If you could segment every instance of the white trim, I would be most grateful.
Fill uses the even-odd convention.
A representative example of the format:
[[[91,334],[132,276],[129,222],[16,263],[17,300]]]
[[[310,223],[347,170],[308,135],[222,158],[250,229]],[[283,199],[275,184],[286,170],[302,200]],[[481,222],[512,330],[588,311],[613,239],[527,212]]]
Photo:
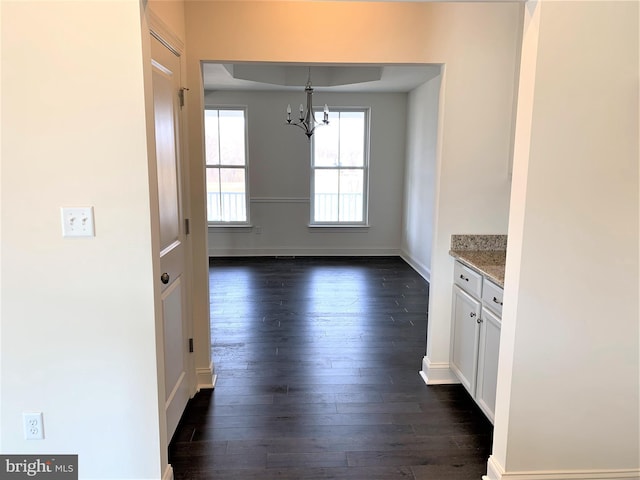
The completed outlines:
[[[495,455],[490,455],[487,464],[487,474],[481,478],[484,480],[497,480],[501,478],[504,473],[504,469],[500,463],[496,459]]]
[[[425,265],[410,255],[406,250],[402,249],[400,253],[401,258],[407,263],[428,282],[430,283],[430,278],[431,272],[430,268]]]
[[[178,56],[182,56],[185,49],[184,43],[158,15],[149,8],[146,9],[149,28],[152,35],[162,43],[170,50]]]
[[[574,470],[552,471],[533,471],[511,472],[505,472],[503,467],[492,454],[489,458],[487,466],[488,470],[487,475],[483,476],[483,480],[617,480],[640,479],[640,469],[593,470]]]
[[[336,249],[317,247],[319,248],[293,248],[289,247],[275,248],[231,248],[227,249],[210,247],[207,254],[211,257],[241,257],[280,256],[353,256],[357,257],[368,256],[399,256],[399,250],[392,248],[369,249],[357,248],[334,248]]]
[[[309,230],[309,232],[327,232],[327,231],[335,233],[336,232],[340,232],[342,233],[351,229],[354,231],[366,232],[371,226],[368,224],[350,224],[346,223],[342,224],[332,223],[328,223],[324,224],[308,224],[307,227]]]
[[[204,367],[196,368],[197,390],[214,388],[217,376],[214,373],[213,367],[213,363],[209,363],[209,367]]]
[[[307,197],[251,197],[249,202],[256,203],[310,203],[310,199]]]
[[[184,381],[185,381],[186,374],[184,371],[180,374],[179,378],[170,394],[165,403],[165,409],[168,409],[176,394],[181,387]]]
[[[460,380],[455,375],[452,371],[448,362],[438,362],[440,363],[431,362],[429,358],[425,356],[422,363],[422,369],[419,374],[427,385],[448,384],[459,384]]]
[[[235,169],[244,171],[244,185],[245,221],[226,221],[222,220],[208,221],[208,227],[227,226],[251,227],[250,194],[250,163],[249,140],[249,118],[248,105],[208,105],[204,107],[203,116],[203,132],[206,145],[207,134],[206,121],[208,111],[213,111],[217,112],[218,138],[220,137],[220,124],[219,120],[221,111],[241,111],[243,115],[244,131],[243,141],[244,143],[244,165],[223,164],[221,155],[219,151],[219,163],[211,165],[207,163],[207,152],[205,147],[204,151],[204,160],[205,174],[208,180],[208,169],[217,170],[219,175],[222,169]],[[209,218],[209,201],[207,192],[205,201],[207,218]],[[220,143],[218,140],[218,151],[220,148]]]
[[[309,178],[310,192],[310,211],[309,216],[311,226],[326,224],[334,225],[342,223],[338,221],[326,222],[315,220],[315,179],[316,171],[329,170],[339,171],[348,170],[361,171],[363,176],[362,179],[362,222],[346,222],[346,225],[368,225],[369,213],[369,179],[371,147],[371,107],[365,107],[331,106],[330,114],[337,114],[339,118],[342,113],[363,113],[364,117],[363,154],[363,166],[344,166],[339,164],[330,166],[317,166],[315,162],[315,137],[310,137],[310,174]],[[340,193],[340,187],[337,192]],[[316,107],[313,107],[315,112]]]
[[[174,480],[174,476],[172,466],[169,464],[168,464],[162,476],[162,480]]]
[[[226,224],[222,223],[208,223],[208,229],[224,229],[237,230],[241,231],[242,229],[246,229],[251,230],[256,226],[252,224],[238,224],[230,223]]]

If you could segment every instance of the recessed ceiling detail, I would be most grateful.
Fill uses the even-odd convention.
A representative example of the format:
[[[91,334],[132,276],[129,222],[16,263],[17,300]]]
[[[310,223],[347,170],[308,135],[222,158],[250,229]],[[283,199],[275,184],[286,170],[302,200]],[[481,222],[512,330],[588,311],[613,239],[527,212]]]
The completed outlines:
[[[202,63],[205,90],[288,90],[304,88],[307,81],[310,67],[313,87],[322,90],[338,92],[408,92],[440,74],[440,65],[395,66],[315,65],[311,67],[297,64],[262,64],[256,63],[234,64]]]
[[[298,87],[306,84],[310,72],[314,87],[329,87],[376,81],[381,79],[383,67],[359,67],[355,68],[343,66],[315,66],[311,67],[299,66],[267,65],[248,64],[236,65],[225,64],[224,67],[234,79],[245,80],[282,86],[294,86]]]

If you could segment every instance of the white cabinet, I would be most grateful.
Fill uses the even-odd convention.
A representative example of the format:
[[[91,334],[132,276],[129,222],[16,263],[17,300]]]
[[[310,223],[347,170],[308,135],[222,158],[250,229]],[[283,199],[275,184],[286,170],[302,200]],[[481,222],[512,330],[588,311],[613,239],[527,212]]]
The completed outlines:
[[[485,307],[482,310],[482,326],[480,330],[477,377],[475,392],[475,400],[491,421],[493,424],[494,418],[498,367],[498,358],[500,338],[501,324],[500,319]]]
[[[483,278],[481,274],[473,270],[460,262],[456,262],[454,268],[454,283],[471,295],[477,298],[480,298],[482,293],[482,288]]]
[[[475,391],[477,373],[480,326],[479,322],[481,311],[481,306],[480,302],[458,287],[454,285],[453,300],[453,311],[451,367],[467,390],[471,393]]]
[[[452,369],[489,419],[493,422],[494,417],[500,336],[503,289],[482,277],[480,273],[461,263],[456,261],[454,275],[450,364]]]
[[[485,280],[484,282],[482,294],[482,301],[485,306],[500,316],[502,312],[503,298],[503,289],[495,284],[488,280]]]

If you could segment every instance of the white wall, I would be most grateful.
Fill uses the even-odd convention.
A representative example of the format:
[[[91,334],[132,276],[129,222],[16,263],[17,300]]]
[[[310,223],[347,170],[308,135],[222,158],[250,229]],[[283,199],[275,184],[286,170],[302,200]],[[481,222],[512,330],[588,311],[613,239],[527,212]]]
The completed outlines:
[[[2,2],[2,153],[1,214],[2,232],[1,295],[0,450],[4,453],[79,453],[81,478],[159,478],[162,474],[156,353],[149,180],[140,2]],[[95,209],[96,238],[66,239],[61,236],[60,206],[92,205]],[[39,442],[23,440],[22,411],[43,411],[45,439]]]
[[[453,258],[449,255],[451,234],[506,234],[509,209],[510,178],[508,169],[512,131],[513,99],[520,24],[519,15],[522,5],[515,4],[490,6],[486,4],[476,6],[457,4],[453,9],[447,4],[439,6],[442,10],[439,20],[444,31],[432,32],[440,41],[431,47],[444,61],[440,102],[439,143],[429,303],[429,318],[427,338],[427,354],[423,362],[423,373],[429,383],[448,383],[458,381],[449,368],[449,360]]]
[[[303,132],[296,128],[285,125],[285,111],[288,104],[296,106],[305,99],[302,86],[299,92],[240,92],[226,91],[208,92],[204,98],[207,105],[225,105],[248,106],[248,139],[250,187],[250,220],[253,226],[261,226],[261,233],[249,228],[209,228],[209,254],[217,255],[398,255],[401,235],[402,195],[404,172],[406,107],[407,94],[401,93],[330,93],[317,91],[314,95],[315,104],[327,104],[331,107],[345,106],[370,107],[369,221],[370,228],[309,228],[310,212],[310,173],[309,158],[310,144]]]
[[[493,454],[488,478],[640,478],[640,422],[639,233],[638,106],[639,2],[567,2],[528,4],[525,30],[512,194]]]
[[[403,258],[411,264],[425,279],[430,280],[433,238],[435,221],[435,191],[437,175],[437,155],[439,103],[441,76],[439,75],[408,93],[407,148],[404,189],[403,232],[401,251]]]

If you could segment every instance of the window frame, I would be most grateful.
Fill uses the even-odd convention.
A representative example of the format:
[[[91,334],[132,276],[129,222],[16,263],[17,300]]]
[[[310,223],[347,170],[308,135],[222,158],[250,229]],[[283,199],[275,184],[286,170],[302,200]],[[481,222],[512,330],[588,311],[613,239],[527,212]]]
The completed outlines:
[[[245,189],[245,205],[246,219],[243,221],[209,221],[208,202],[206,209],[208,227],[218,228],[231,227],[251,227],[250,221],[249,168],[248,127],[248,106],[244,105],[218,105],[212,104],[210,105],[205,105],[203,113],[203,137],[204,141],[203,150],[203,156],[205,171],[205,195],[207,195],[206,187],[207,183],[207,169],[218,169],[219,172],[222,168],[244,169]],[[206,140],[206,127],[204,122],[204,118],[207,110],[217,110],[215,111],[228,110],[243,111],[244,119],[244,145],[245,161],[244,166],[220,164],[216,165],[211,165],[207,164]]]
[[[309,227],[336,227],[340,228],[353,227],[369,227],[368,217],[369,211],[369,179],[370,157],[370,142],[371,107],[328,106],[331,113],[352,112],[360,112],[364,113],[364,123],[363,167],[357,167],[347,166],[329,167],[325,166],[319,167],[315,166],[315,135],[311,137],[310,148],[310,218]],[[362,221],[315,221],[315,174],[316,170],[361,170],[363,174],[363,190]],[[323,111],[323,107],[314,107],[314,112],[321,118]],[[324,128],[320,124],[317,129]]]

